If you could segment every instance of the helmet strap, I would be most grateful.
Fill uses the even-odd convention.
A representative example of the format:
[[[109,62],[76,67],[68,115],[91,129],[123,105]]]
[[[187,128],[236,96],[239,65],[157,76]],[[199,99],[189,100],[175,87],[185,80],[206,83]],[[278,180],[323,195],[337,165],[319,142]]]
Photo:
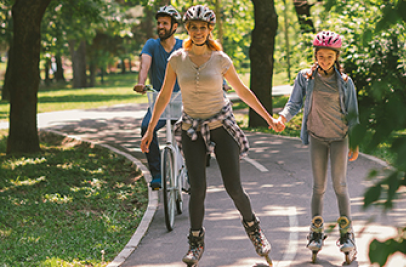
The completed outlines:
[[[205,42],[201,44],[197,44],[192,41],[193,44],[197,46],[202,46],[206,45],[206,42]]]
[[[328,75],[327,71],[328,71],[334,67],[334,63],[330,68],[326,70],[324,69],[319,65],[318,64],[318,68],[322,70],[323,72],[324,70],[325,75]]]
[[[208,42],[208,36],[205,42],[201,44],[197,44],[193,42],[193,39],[192,42],[193,44],[197,46],[203,46],[207,44]]]

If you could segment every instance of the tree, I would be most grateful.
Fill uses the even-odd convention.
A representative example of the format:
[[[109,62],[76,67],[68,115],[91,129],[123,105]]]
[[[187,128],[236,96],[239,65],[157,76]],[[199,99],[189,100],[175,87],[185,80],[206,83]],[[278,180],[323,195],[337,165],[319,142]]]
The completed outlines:
[[[269,113],[272,114],[272,82],[274,58],[273,59],[275,38],[277,32],[278,22],[278,17],[275,10],[274,1],[272,0],[252,0],[254,7],[255,26],[252,35],[252,41],[249,53],[251,61],[251,77],[250,86],[252,90]],[[249,126],[251,127],[268,126],[265,120],[253,110],[249,109]]]
[[[10,109],[10,123],[6,154],[23,153],[31,153],[40,151],[37,129],[37,95],[40,78],[39,72],[40,42],[41,39],[40,30],[41,21],[45,11],[51,0],[16,0],[12,8],[13,26],[13,59],[10,63],[11,76]]]
[[[315,28],[313,22],[310,17],[311,17],[310,11],[311,7],[315,4],[309,4],[307,0],[293,0],[294,4],[300,26],[303,33],[311,33],[309,32],[315,33]]]

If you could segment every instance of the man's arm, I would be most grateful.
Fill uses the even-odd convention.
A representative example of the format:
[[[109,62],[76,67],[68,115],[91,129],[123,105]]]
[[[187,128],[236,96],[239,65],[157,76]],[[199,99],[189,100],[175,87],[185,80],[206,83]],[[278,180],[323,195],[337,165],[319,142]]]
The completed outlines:
[[[140,56],[141,60],[140,69],[138,79],[138,84],[136,84],[133,89],[133,90],[140,93],[145,93],[144,91],[145,81],[146,81],[148,77],[148,73],[152,62],[152,58],[150,55],[146,54],[143,54]]]

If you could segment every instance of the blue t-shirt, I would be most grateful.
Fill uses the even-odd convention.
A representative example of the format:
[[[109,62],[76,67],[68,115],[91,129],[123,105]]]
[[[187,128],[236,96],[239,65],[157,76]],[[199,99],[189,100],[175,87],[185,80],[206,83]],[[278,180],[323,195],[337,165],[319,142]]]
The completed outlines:
[[[176,42],[171,52],[166,52],[160,42],[159,38],[155,39],[149,39],[144,46],[140,54],[146,54],[152,57],[152,61],[151,66],[149,70],[149,76],[152,81],[153,88],[159,91],[161,89],[164,79],[166,68],[168,61],[169,56],[175,51],[182,48],[182,40],[175,38]],[[174,87],[174,92],[179,91],[179,86],[177,81]]]

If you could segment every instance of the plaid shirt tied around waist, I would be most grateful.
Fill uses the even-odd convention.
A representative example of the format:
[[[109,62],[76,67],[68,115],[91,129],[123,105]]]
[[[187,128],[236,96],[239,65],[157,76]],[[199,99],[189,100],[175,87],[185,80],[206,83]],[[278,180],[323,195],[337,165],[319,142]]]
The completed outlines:
[[[210,118],[206,119],[196,119],[192,118],[184,112],[182,114],[182,118],[176,122],[174,129],[175,133],[175,138],[178,146],[181,151],[182,149],[182,145],[181,143],[182,139],[181,135],[182,129],[182,122],[192,125],[187,131],[188,136],[190,137],[192,141],[196,141],[198,136],[197,132],[200,125],[200,131],[204,140],[208,154],[214,152],[215,143],[210,140],[210,132],[209,123],[216,121],[221,121],[223,126],[227,131],[234,139],[238,143],[240,150],[240,157],[244,156],[248,153],[249,147],[249,143],[244,133],[237,124],[232,111],[232,106],[229,101],[222,109],[219,113]]]

